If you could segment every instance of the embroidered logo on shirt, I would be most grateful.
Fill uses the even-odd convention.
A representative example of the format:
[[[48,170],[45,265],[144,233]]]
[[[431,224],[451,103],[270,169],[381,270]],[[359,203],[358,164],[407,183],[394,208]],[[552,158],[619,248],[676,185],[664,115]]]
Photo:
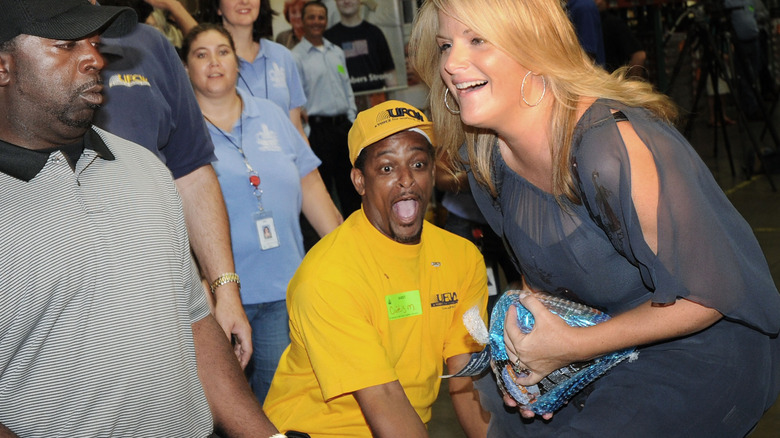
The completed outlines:
[[[446,292],[444,293],[436,294],[436,301],[431,303],[431,307],[452,306],[458,303],[457,292]]]
[[[274,88],[286,88],[287,82],[285,73],[285,69],[277,64],[276,62],[272,62],[270,71],[267,72],[269,78]]]
[[[138,74],[116,74],[111,76],[108,82],[109,87],[120,86],[130,87],[137,86],[151,86],[149,81],[145,76]]]
[[[267,125],[263,123],[260,130],[256,135],[256,140],[260,151],[281,151],[277,134],[273,131],[269,129]]]
[[[431,266],[436,267],[440,267],[441,265],[441,263],[439,262],[431,262]]]

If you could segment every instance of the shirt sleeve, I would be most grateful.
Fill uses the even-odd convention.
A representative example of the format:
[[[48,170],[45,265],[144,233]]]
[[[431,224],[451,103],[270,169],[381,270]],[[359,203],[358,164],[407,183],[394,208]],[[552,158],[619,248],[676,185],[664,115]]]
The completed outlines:
[[[301,55],[295,52],[292,53],[294,64],[295,69],[299,78],[304,96],[305,103],[308,102],[308,92],[306,88],[306,79],[303,68],[303,60]]]
[[[338,52],[341,64],[344,68],[345,72],[341,75],[342,85],[347,96],[349,106],[347,115],[350,121],[353,123],[357,115],[357,108],[354,95],[349,77],[345,55],[341,48],[336,46],[335,48]]]
[[[169,68],[167,69],[166,86],[162,88],[165,100],[169,103],[172,110],[172,129],[166,145],[161,151],[165,157],[166,164],[176,179],[216,160],[214,153],[214,147],[199,106],[196,100],[187,74],[172,45],[165,40],[161,44],[162,53],[153,53],[147,56],[164,56]]]
[[[306,97],[304,91],[301,77],[296,63],[290,51],[285,49],[284,54],[286,79],[290,96],[290,109],[304,107],[306,103]]]
[[[727,318],[740,321],[770,334],[778,333],[780,326],[780,297],[771,277],[766,260],[750,227],[729,201],[695,151],[678,131],[643,112],[634,111],[628,120],[652,154],[658,174],[659,183],[657,254],[645,242],[631,194],[631,175],[626,149],[615,122],[612,118],[585,133],[573,159],[574,172],[581,196],[593,220],[606,233],[615,249],[639,269],[644,283],[653,294],[652,301],[658,303],[672,303],[679,298],[684,298],[718,310]]]
[[[383,346],[380,335],[370,319],[371,311],[367,298],[360,293],[361,287],[369,287],[359,281],[352,281],[349,285],[330,282],[319,279],[299,284],[296,288],[294,300],[288,300],[292,319],[294,319],[301,335],[324,400],[328,400],[364,388],[390,382],[398,378]]]
[[[304,142],[303,138],[294,126],[290,125],[293,130],[290,135],[292,139],[292,146],[294,149],[296,157],[296,165],[298,169],[300,177],[302,178],[318,168],[322,162],[316,155],[308,144]]]
[[[189,316],[191,325],[199,321],[211,313],[206,298],[205,292],[192,254],[190,248],[189,240],[180,197],[175,189],[174,183],[170,182],[166,189],[168,194],[169,204],[176,205],[176,213],[177,211],[175,234],[176,244],[175,251],[178,258],[179,268],[175,271],[181,274],[181,283],[185,296],[189,298],[188,303]],[[165,178],[170,178],[167,174]]]
[[[394,70],[395,68],[394,62],[392,57],[392,53],[385,37],[381,30],[382,29],[376,29],[376,35],[375,39],[377,46],[376,52],[379,56],[381,67],[383,72],[388,72]]]

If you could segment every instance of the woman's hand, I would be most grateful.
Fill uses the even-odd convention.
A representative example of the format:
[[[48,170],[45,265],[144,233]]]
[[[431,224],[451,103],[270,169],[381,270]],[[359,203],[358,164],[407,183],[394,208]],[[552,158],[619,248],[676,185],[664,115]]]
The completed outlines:
[[[523,333],[517,325],[517,311],[515,306],[510,306],[506,316],[504,327],[504,340],[510,361],[516,364],[518,369],[525,369],[529,371],[527,376],[518,375],[516,382],[524,386],[532,386],[554,371],[576,361],[571,354],[574,350],[568,345],[573,345],[576,338],[576,329],[569,326],[559,317],[551,312],[537,299],[530,294],[522,294],[520,300],[522,305],[532,313],[535,321],[533,330],[529,333]],[[518,407],[517,402],[508,395],[504,395],[504,402],[509,406]],[[530,418],[535,416],[533,411],[521,408],[520,412],[523,417]],[[554,414],[550,413],[541,416],[545,419],[551,419]]]
[[[517,312],[515,306],[510,306],[506,316],[504,328],[504,339],[509,357],[512,362],[519,361],[519,368],[524,368],[530,371],[528,377],[522,377],[517,381],[526,387],[537,383],[550,373],[577,360],[572,354],[576,336],[576,329],[568,326],[564,320],[551,312],[536,298],[530,294],[523,294],[520,299],[521,304],[532,313],[535,321],[533,329],[530,333],[524,334],[517,325]]]

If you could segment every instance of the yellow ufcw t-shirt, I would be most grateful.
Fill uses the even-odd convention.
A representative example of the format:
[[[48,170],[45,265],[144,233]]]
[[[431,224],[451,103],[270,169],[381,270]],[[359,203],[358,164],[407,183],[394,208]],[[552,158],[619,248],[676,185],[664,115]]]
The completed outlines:
[[[399,380],[408,398],[423,422],[427,423],[431,416],[431,406],[438,395],[444,360],[455,355],[480,351],[482,347],[471,338],[462,321],[463,312],[476,305],[480,306],[483,320],[486,316],[487,288],[486,270],[482,256],[473,243],[425,222],[420,245],[408,245],[395,242],[382,234],[370,223],[361,209],[353,214],[339,227],[320,241],[306,256],[288,287],[287,304],[290,316],[291,344],[283,354],[263,408],[271,420],[282,431],[295,430],[308,433],[313,437],[370,437],[371,433],[352,392],[364,388]]]

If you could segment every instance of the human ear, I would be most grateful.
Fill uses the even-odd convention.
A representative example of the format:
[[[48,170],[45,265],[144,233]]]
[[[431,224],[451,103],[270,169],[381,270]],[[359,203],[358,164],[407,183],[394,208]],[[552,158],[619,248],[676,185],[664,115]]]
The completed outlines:
[[[13,63],[13,58],[11,54],[7,52],[0,52],[0,86],[7,86],[11,79],[11,71]]]
[[[361,197],[365,195],[364,176],[362,171],[358,169],[353,167],[351,171],[350,175],[353,185],[358,193]]]

